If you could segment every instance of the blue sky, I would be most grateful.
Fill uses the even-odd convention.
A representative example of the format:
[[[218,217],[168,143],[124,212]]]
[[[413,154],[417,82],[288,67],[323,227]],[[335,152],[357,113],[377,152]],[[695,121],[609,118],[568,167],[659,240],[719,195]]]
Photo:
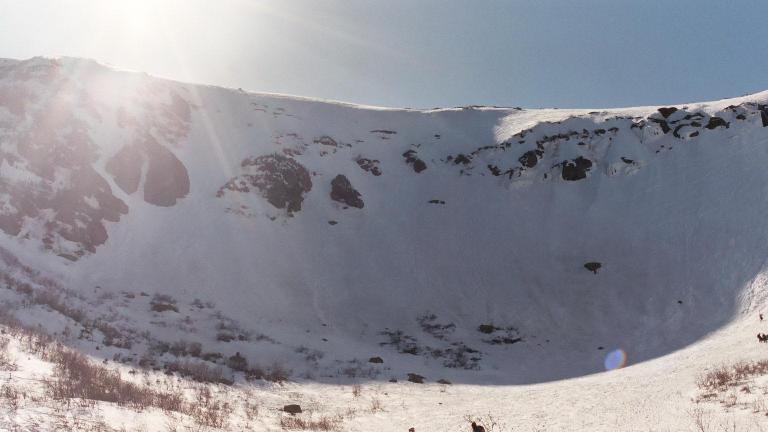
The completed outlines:
[[[768,89],[768,36],[764,30],[768,11],[767,1],[541,0],[520,1],[444,0],[139,0],[129,1],[91,0],[0,0],[0,57],[25,58],[37,55],[88,57],[120,67],[187,81],[388,106],[427,107],[478,104],[535,107],[579,107],[590,108],[664,104],[717,99]]]

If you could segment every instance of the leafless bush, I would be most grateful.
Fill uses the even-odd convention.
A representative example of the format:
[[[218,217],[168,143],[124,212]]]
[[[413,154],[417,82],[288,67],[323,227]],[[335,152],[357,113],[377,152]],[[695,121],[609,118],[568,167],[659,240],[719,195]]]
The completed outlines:
[[[708,415],[703,408],[697,406],[688,412],[688,413],[694,426],[694,430],[700,432],[706,432],[710,431],[711,420]]]
[[[243,410],[247,420],[251,421],[257,418],[259,414],[259,404],[254,402],[245,401],[243,406]]]
[[[18,369],[18,367],[11,357],[8,351],[9,339],[4,338],[0,338],[0,370],[5,371],[14,371]]]
[[[225,377],[223,368],[219,367],[212,367],[202,362],[192,362],[185,361],[181,362],[174,362],[166,364],[166,371],[171,373],[176,372],[182,376],[190,378],[195,381],[203,383],[217,383],[229,385],[232,385],[232,380]]]
[[[373,397],[371,400],[371,406],[370,411],[373,413],[379,412],[383,412],[384,410],[382,401],[377,397]]]
[[[103,401],[139,409],[150,407],[156,407],[164,410],[182,412],[184,400],[180,393],[162,392],[137,385],[122,379],[119,372],[92,363],[83,355],[56,344],[50,347],[49,359],[55,364],[54,380],[49,382],[51,394],[57,399],[82,399]]]
[[[265,373],[263,378],[267,381],[280,383],[288,380],[290,376],[290,371],[278,363],[274,363]]]
[[[479,425],[483,426],[487,432],[502,432],[507,430],[507,426],[499,419],[494,416],[490,413],[480,416],[474,416],[466,415],[464,418],[467,423],[475,422]]]
[[[282,416],[280,419],[281,428],[285,430],[303,430],[326,431],[333,431],[340,430],[342,423],[342,419],[339,417],[331,417],[323,416],[316,420],[312,419],[306,419],[296,416]]]
[[[698,387],[703,390],[723,390],[736,382],[736,377],[729,367],[722,365],[698,377],[697,382]]]
[[[155,312],[163,312],[168,311],[179,312],[176,304],[176,300],[171,297],[172,296],[161,294],[156,294],[150,302],[150,309]]]
[[[13,412],[19,409],[21,403],[22,395],[17,388],[10,384],[3,384],[0,388],[0,398],[3,402],[3,406],[10,408]]]
[[[202,345],[198,342],[191,342],[180,340],[168,346],[168,352],[173,355],[177,357],[184,357],[188,356],[195,357],[200,357],[202,353]]]
[[[215,397],[208,387],[199,387],[196,391],[196,398],[187,413],[194,419],[197,424],[215,428],[226,428],[229,417],[232,415],[233,410],[230,404]]]
[[[360,384],[356,384],[352,386],[352,396],[356,398],[360,396],[362,392],[362,388]]]

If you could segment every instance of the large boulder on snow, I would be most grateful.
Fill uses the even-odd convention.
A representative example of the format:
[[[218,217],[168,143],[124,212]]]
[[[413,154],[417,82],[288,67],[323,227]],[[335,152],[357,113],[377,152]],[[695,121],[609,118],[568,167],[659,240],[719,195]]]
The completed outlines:
[[[360,209],[364,207],[364,203],[359,192],[353,187],[346,176],[339,174],[332,180],[330,196],[332,200],[346,205],[351,207],[360,208]]]
[[[217,196],[221,197],[230,192],[246,193],[255,192],[259,194],[275,207],[279,209],[285,209],[290,217],[296,212],[300,211],[305,194],[311,190],[312,186],[310,175],[307,169],[293,158],[278,154],[272,154],[248,158],[242,161],[241,166],[246,173],[229,180],[218,192]]]

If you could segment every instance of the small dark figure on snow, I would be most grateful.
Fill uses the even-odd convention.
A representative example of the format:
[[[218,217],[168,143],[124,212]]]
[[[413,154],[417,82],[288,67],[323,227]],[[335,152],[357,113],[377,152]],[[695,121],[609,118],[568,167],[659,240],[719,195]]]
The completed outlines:
[[[486,432],[484,427],[480,425],[477,425],[476,422],[472,422],[471,426],[472,428],[472,432]]]
[[[412,428],[409,428],[408,432],[415,432],[415,428],[411,427]]]
[[[763,321],[764,317],[762,313],[760,313],[759,316],[760,321]]]
[[[768,335],[762,333],[758,333],[757,336],[759,342],[762,343],[768,343]]]

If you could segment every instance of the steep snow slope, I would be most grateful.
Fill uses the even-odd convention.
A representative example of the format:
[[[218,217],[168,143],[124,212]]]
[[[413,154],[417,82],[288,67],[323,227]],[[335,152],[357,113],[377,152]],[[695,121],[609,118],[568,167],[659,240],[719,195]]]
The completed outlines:
[[[337,373],[350,361],[380,355],[386,363],[368,377],[386,379],[412,372],[469,383],[521,384],[568,378],[601,371],[607,351],[621,347],[633,364],[681,349],[763,304],[765,262],[768,257],[768,127],[767,93],[731,100],[661,109],[654,107],[608,110],[531,110],[473,107],[425,111],[383,109],[185,84],[110,69],[83,59],[0,60],[0,244],[28,265],[87,297],[95,292],[167,294],[186,307],[179,311],[151,312],[149,302],[123,304],[115,325],[160,333],[168,341],[199,338],[227,356],[240,351],[255,363],[291,362],[309,352],[319,353],[305,368],[312,379]],[[253,340],[215,341],[215,333],[175,334],[173,324],[189,313],[199,326],[209,317],[185,311],[195,299],[214,303],[220,315],[236,320],[244,332],[267,335],[280,349]],[[596,274],[583,267],[592,261],[603,264]]]

